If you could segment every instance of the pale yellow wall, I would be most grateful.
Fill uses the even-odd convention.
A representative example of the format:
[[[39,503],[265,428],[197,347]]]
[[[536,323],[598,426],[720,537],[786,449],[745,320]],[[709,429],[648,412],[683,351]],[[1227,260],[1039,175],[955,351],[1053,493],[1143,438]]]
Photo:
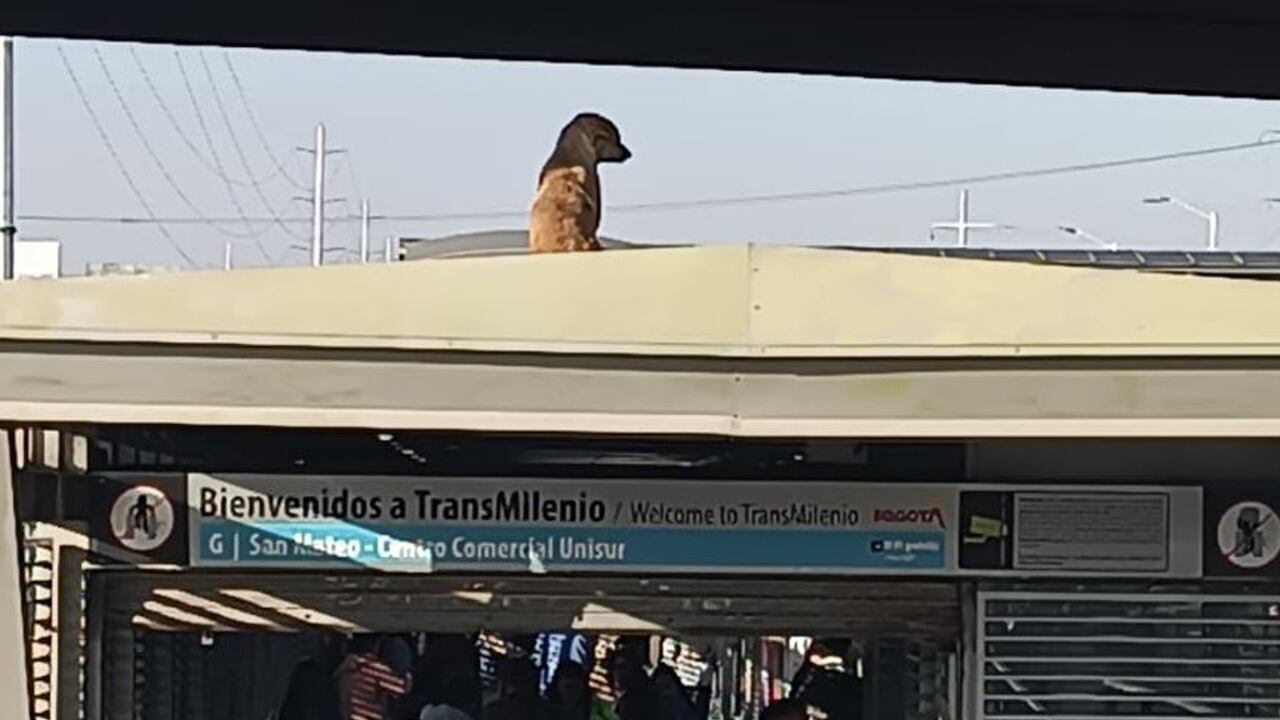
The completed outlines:
[[[284,345],[623,352],[649,354],[827,356],[1125,354],[1268,355],[1280,350],[1280,283],[878,253],[760,246],[730,246],[612,251],[564,256],[516,256],[352,265],[94,278],[0,285],[0,337],[218,342]]]

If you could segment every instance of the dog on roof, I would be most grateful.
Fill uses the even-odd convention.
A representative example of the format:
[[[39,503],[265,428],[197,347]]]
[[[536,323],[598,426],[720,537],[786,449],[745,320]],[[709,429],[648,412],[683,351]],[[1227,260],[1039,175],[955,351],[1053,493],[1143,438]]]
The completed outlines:
[[[562,130],[552,153],[544,165],[539,176],[538,190],[530,211],[529,233],[530,251],[536,253],[590,251],[601,249],[597,236],[602,213],[600,182],[598,168],[600,163],[623,163],[631,157],[631,152],[621,141],[619,130],[612,121],[596,113],[581,113],[572,119]]]

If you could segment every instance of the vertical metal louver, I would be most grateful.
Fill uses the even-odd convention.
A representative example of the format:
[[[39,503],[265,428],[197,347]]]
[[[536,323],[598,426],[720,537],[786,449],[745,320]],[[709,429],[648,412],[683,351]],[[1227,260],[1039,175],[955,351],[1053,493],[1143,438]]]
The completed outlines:
[[[54,601],[53,593],[54,577],[54,545],[49,539],[24,539],[24,548],[22,568],[26,608],[26,638],[29,646],[30,672],[29,679],[35,720],[45,720],[53,717]]]
[[[932,642],[914,642],[912,650],[912,660],[914,665],[913,688],[910,695],[911,709],[915,717],[921,720],[953,720],[952,706],[954,699],[951,694],[950,674],[952,667],[950,660],[953,654],[952,649]]]
[[[188,637],[181,645],[179,654],[186,692],[184,692],[180,707],[182,720],[206,720],[205,706],[206,681],[205,676],[205,649],[197,638]]]
[[[950,649],[932,642],[907,639],[878,639],[867,644],[866,669],[865,679],[867,716],[889,720],[953,720],[950,676]]]
[[[1280,593],[1265,595],[1252,591],[1161,592],[1153,588],[1146,592],[980,592],[978,596],[978,720],[1082,720],[1208,718],[1215,720],[1245,720],[1280,717]]]
[[[144,660],[137,664],[138,671],[135,677],[136,702],[140,708],[139,717],[148,720],[177,720],[176,706],[182,686],[180,668],[176,666],[175,635],[159,633],[138,633],[138,656]]]
[[[134,700],[134,687],[137,676],[141,670],[134,629],[125,623],[111,623],[104,631],[102,668],[103,703],[102,712],[104,720],[135,720],[139,715]]]
[[[138,631],[120,624],[106,639],[104,717],[108,720],[236,720],[269,718],[278,708],[295,664],[318,646],[318,636],[303,634],[276,634],[203,636],[199,633]]]
[[[80,571],[75,573],[74,583],[70,586],[60,585],[59,593],[63,595],[56,598],[58,607],[63,608],[59,613],[64,623],[68,613],[65,608],[70,607],[74,609],[75,627],[74,649],[76,658],[73,687],[66,687],[60,678],[57,690],[59,699],[58,712],[58,720],[83,720],[87,715],[88,689],[88,658],[89,636],[88,616],[85,599],[88,593],[87,575]],[[83,556],[77,552],[74,556],[76,563],[81,563]],[[67,629],[64,624],[59,630],[65,636]],[[68,712],[68,705],[74,705],[74,713]],[[62,652],[66,652],[66,644],[61,644],[60,648]],[[68,561],[64,554],[62,562]],[[73,592],[75,597],[66,597]]]

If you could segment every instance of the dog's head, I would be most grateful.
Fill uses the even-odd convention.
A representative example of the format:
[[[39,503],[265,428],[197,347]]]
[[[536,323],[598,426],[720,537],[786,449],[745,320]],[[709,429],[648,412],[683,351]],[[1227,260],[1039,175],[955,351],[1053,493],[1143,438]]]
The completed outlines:
[[[566,126],[565,131],[578,133],[589,146],[598,162],[612,162],[621,163],[627,161],[632,155],[631,151],[622,143],[619,130],[613,122],[598,113],[580,113]]]

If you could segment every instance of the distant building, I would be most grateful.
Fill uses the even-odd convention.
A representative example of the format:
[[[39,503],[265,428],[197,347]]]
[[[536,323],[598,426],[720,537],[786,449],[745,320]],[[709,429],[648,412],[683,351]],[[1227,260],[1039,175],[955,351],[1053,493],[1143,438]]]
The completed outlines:
[[[173,272],[178,272],[182,268],[171,266],[108,262],[98,262],[96,263],[87,263],[85,269],[85,276],[132,275],[143,275]]]
[[[396,242],[399,248],[397,260],[417,260],[422,259],[517,254],[528,252],[528,230],[497,230],[473,232],[433,238],[397,238]],[[601,244],[606,249],[634,247],[635,244],[607,237],[599,237]]]
[[[14,263],[14,276],[18,279],[61,278],[61,244],[59,240],[41,238],[39,239],[20,239],[15,242]]]

